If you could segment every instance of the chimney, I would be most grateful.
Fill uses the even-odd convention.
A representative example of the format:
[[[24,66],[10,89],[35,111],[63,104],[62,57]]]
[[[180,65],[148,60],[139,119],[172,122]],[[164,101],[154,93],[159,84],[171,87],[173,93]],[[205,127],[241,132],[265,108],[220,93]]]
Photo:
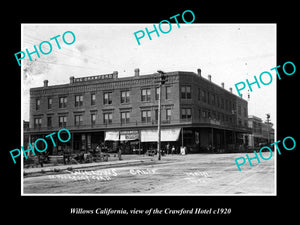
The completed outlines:
[[[118,78],[118,71],[113,71],[113,77],[114,79]]]
[[[229,89],[232,94],[232,88],[230,87]]]
[[[44,87],[48,87],[48,80],[44,80]]]
[[[243,94],[242,93],[240,97],[243,98]]]
[[[201,77],[201,69],[199,67],[197,70],[197,74]]]
[[[211,75],[208,75],[208,78],[210,82],[211,80]]]
[[[224,82],[221,83],[222,88],[224,88]]]
[[[139,76],[139,72],[140,72],[139,68],[137,68],[133,71],[135,72],[135,76]]]
[[[75,79],[74,76],[71,76],[70,79],[70,84],[73,84]]]

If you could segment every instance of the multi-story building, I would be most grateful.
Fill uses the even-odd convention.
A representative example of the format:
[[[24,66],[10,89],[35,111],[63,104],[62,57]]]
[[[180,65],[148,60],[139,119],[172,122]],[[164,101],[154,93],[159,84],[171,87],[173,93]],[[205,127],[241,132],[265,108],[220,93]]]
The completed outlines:
[[[249,115],[248,120],[248,125],[251,130],[251,132],[248,136],[248,147],[251,149],[259,149],[260,147],[268,144],[274,142],[274,129],[272,128],[273,124],[271,123],[266,123],[268,122],[263,123],[262,119],[258,117],[253,115]]]
[[[156,147],[157,135],[158,105],[159,89],[157,81],[158,73],[140,76],[139,69],[135,69],[134,76],[119,78],[116,71],[111,74],[107,74],[80,78],[70,77],[70,82],[66,84],[49,86],[47,80],[44,81],[44,87],[30,88],[30,128],[26,131],[31,142],[38,138],[43,137],[64,127],[71,131],[72,139],[67,143],[57,143],[57,149],[49,141],[48,148],[52,155],[65,148],[70,148],[72,152],[87,151],[104,142],[109,143],[116,141],[126,142],[129,153],[135,144],[145,149],[152,145]],[[166,73],[168,80],[162,87],[161,103],[162,107],[161,114],[161,138],[163,145],[174,145],[177,149],[181,146],[186,146],[190,152],[200,152],[207,151],[211,146],[220,151],[236,151],[243,143],[243,134],[248,133],[248,110],[247,101],[235,95],[230,91],[225,90],[223,82],[221,87],[213,83],[209,74],[208,79],[201,76],[201,72],[199,68],[197,73],[179,71]]]

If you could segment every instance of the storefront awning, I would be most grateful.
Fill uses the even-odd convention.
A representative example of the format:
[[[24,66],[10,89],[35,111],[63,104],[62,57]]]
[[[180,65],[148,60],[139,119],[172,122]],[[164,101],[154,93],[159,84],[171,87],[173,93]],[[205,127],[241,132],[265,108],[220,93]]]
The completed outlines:
[[[108,131],[106,132],[105,133],[105,141],[119,141],[119,131]]]
[[[180,128],[175,128],[171,129],[162,129],[161,132],[161,141],[177,141],[179,137],[180,133]],[[141,130],[141,142],[157,142],[158,140],[158,133],[157,129],[153,130]]]
[[[126,141],[135,140],[139,139],[139,132],[135,130],[131,130],[129,131],[109,131],[105,132],[105,141]]]

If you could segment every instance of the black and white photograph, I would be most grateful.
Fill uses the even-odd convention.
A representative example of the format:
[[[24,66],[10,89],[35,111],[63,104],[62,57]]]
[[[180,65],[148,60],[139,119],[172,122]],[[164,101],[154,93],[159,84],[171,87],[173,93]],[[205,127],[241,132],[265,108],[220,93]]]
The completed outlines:
[[[180,21],[179,25],[165,22],[159,26],[146,24],[22,24],[22,49],[26,49],[24,59],[20,59],[22,71],[22,98],[23,148],[28,150],[22,158],[22,195],[214,195],[276,195],[276,151],[272,148],[259,152],[261,147],[270,145],[275,139],[276,115],[276,80],[266,74],[259,76],[264,70],[275,78],[276,70],[270,70],[276,66],[276,24],[190,24]],[[134,35],[136,31],[146,36],[139,39]],[[291,73],[293,66],[286,65],[287,71]],[[162,33],[169,30],[168,34]]]
[[[7,13],[3,14],[3,64],[4,72],[2,78],[3,146],[2,165],[4,204],[3,216],[9,219],[21,217],[23,223],[110,223],[131,223],[140,219],[144,222],[173,223],[172,219],[179,223],[196,222],[215,223],[215,218],[227,223],[229,218],[235,223],[247,220],[261,223],[296,216],[298,207],[291,204],[297,197],[298,180],[297,123],[297,65],[296,48],[297,44],[296,6],[288,2],[267,4],[247,2],[237,4],[210,2],[198,2],[194,5],[162,2],[113,3],[113,8],[107,2],[78,2],[40,3],[21,2],[12,7],[4,7]]]

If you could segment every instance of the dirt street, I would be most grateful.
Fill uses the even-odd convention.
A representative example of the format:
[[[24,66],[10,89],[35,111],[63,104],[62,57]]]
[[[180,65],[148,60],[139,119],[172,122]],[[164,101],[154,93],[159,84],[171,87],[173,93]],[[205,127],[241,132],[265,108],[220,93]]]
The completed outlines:
[[[98,170],[86,170],[78,172],[71,172],[64,174],[50,175],[46,175],[34,177],[25,177],[23,181],[24,194],[107,194],[111,195],[115,194],[148,195],[233,195],[237,194],[246,195],[275,195],[275,172],[274,157],[267,161],[262,160],[259,165],[256,160],[252,160],[253,167],[250,167],[248,162],[241,166],[242,172],[238,171],[234,159],[241,156],[245,156],[244,152],[243,154],[197,154],[181,156],[182,155],[170,155],[162,157],[162,161],[158,161],[156,156],[152,164],[143,165],[118,167]],[[255,155],[250,153],[249,158]]]

